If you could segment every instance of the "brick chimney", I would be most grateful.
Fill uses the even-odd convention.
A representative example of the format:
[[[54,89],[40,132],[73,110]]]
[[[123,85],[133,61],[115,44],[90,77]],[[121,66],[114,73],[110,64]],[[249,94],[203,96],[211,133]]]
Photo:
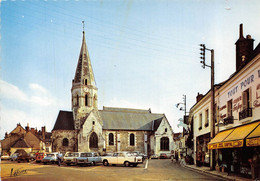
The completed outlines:
[[[196,102],[199,102],[204,96],[202,93],[201,95],[198,91],[198,95],[196,97]]]
[[[235,44],[236,46],[236,71],[237,71],[242,68],[242,67],[248,63],[250,54],[253,52],[253,45],[254,39],[252,39],[250,35],[247,35],[245,39],[243,35],[243,24],[240,24],[239,34],[239,38]]]
[[[42,131],[42,138],[45,142],[45,136],[46,130],[45,126],[41,127],[42,129],[41,133]]]
[[[26,132],[29,132],[29,124],[28,122],[26,128],[25,126]]]

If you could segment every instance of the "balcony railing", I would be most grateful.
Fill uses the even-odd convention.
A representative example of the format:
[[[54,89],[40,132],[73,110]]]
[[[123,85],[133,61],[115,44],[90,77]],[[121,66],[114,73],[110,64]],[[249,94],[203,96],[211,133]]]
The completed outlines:
[[[224,125],[233,124],[234,123],[234,119],[233,116],[228,116],[230,117],[225,118],[223,122]]]
[[[239,113],[239,120],[240,120],[244,119],[248,117],[252,117],[252,108],[247,108],[245,109],[240,112]]]

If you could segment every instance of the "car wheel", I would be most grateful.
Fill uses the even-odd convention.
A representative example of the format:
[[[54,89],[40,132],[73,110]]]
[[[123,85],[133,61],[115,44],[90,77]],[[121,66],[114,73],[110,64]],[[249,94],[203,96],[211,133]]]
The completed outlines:
[[[124,163],[125,167],[129,167],[130,165],[131,164],[127,161]]]
[[[109,164],[107,160],[105,160],[104,162],[103,160],[103,165],[106,166],[110,165]]]
[[[93,160],[91,163],[91,166],[95,166],[95,162]]]
[[[72,164],[68,163],[67,162],[67,166],[70,166]]]

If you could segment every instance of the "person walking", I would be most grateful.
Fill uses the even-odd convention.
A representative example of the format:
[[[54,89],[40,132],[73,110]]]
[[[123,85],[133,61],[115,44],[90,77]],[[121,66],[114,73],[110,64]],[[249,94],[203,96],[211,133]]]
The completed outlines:
[[[58,166],[62,165],[61,164],[61,160],[62,156],[60,152],[59,152],[57,156],[58,160]]]

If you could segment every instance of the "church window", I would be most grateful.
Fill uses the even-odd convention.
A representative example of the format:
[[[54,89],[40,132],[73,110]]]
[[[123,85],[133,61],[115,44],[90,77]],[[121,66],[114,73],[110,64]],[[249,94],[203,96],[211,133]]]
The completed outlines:
[[[165,132],[167,132],[167,128],[165,128]]]
[[[64,138],[63,141],[62,145],[64,146],[68,146],[69,142],[67,138]]]
[[[109,145],[114,145],[114,134],[113,133],[109,133]]]
[[[95,121],[93,121],[92,124],[95,125]]]
[[[132,132],[130,135],[130,146],[134,146],[135,144],[135,136]]]
[[[90,136],[89,143],[89,147],[92,148],[98,148],[98,137],[96,133],[94,131]]]
[[[79,106],[79,96],[77,94],[76,105],[77,106]]]
[[[88,95],[85,95],[85,106],[88,106]]]
[[[168,151],[169,149],[169,138],[167,137],[162,137],[160,141],[160,146],[161,150],[163,150]]]
[[[85,85],[87,85],[87,79],[85,79]]]

